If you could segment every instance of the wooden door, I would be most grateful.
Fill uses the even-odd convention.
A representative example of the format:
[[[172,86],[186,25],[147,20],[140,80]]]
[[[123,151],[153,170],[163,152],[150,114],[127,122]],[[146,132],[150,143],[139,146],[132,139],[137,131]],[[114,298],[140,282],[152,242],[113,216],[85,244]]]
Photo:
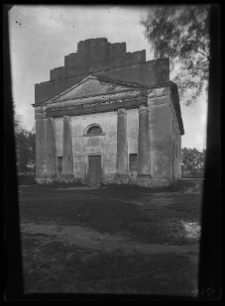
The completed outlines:
[[[101,156],[89,156],[89,160],[88,183],[93,185],[97,184],[100,184],[102,180],[101,160]]]

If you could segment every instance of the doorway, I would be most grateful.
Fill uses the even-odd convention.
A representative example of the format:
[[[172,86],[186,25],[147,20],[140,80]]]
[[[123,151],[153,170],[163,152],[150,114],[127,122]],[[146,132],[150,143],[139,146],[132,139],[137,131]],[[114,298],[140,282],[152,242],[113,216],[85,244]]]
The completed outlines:
[[[96,155],[94,156],[89,156],[88,159],[88,183],[92,185],[96,185],[101,183],[102,179],[101,159],[101,157],[100,155]]]

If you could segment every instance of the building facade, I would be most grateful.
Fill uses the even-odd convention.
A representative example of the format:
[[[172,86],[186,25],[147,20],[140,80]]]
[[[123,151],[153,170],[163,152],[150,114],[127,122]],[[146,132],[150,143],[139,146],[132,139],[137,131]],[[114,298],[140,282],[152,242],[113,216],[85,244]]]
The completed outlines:
[[[149,187],[168,185],[181,177],[181,137],[184,133],[179,101],[177,86],[169,80],[169,59],[146,61],[145,50],[132,53],[126,52],[126,43],[110,44],[105,37],[78,42],[77,52],[66,56],[64,66],[50,71],[50,80],[39,84],[35,84],[36,151],[36,179],[38,183],[43,183],[55,181],[79,181],[93,185],[102,183],[133,184]]]

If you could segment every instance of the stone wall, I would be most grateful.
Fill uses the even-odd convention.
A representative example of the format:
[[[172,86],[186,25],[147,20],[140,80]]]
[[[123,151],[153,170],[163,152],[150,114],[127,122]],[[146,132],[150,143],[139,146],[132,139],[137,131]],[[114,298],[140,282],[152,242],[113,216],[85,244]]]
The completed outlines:
[[[73,75],[76,75],[88,73],[101,69],[117,66],[124,66],[128,65],[135,64],[146,61],[146,54],[145,50],[134,52],[135,53],[126,52],[126,42],[112,44],[108,42],[106,38],[98,38],[96,39],[89,39],[84,41],[80,41],[77,46],[77,52],[65,56],[64,62],[64,66],[56,68],[50,71],[50,80],[56,79]]]
[[[127,82],[134,82],[148,86],[166,83],[169,82],[169,59],[161,59],[149,61],[146,62],[145,50],[135,52],[131,53],[126,51],[126,43],[121,43],[111,44],[105,39],[93,39],[91,40],[82,41],[78,43],[78,51],[65,57],[65,65],[51,70],[50,75],[50,80],[35,85],[35,104],[40,104],[50,99],[83,79],[91,73],[97,75],[103,74],[106,76]]]

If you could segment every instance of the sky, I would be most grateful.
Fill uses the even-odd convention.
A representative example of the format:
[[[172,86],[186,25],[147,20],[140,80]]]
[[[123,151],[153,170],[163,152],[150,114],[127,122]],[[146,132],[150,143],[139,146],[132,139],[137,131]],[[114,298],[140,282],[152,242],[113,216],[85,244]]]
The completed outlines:
[[[153,60],[154,58],[150,45],[144,35],[144,28],[140,23],[141,18],[145,17],[148,11],[152,7],[144,6],[96,6],[87,5],[85,6],[57,6],[23,5],[21,6],[14,6],[9,12],[10,44],[10,51],[12,82],[12,90],[16,108],[16,112],[20,117],[23,127],[30,130],[34,127],[35,121],[34,109],[32,105],[34,102],[34,84],[50,80],[49,79],[50,70],[57,67],[64,65],[64,56],[77,51],[77,43],[82,40],[93,38],[103,37],[107,38],[110,43],[121,42],[126,42],[127,52],[131,52],[146,49],[146,60]],[[195,148],[201,150],[206,147],[207,97],[204,93],[197,102],[187,107],[180,101],[185,134],[182,138],[182,147]]]

